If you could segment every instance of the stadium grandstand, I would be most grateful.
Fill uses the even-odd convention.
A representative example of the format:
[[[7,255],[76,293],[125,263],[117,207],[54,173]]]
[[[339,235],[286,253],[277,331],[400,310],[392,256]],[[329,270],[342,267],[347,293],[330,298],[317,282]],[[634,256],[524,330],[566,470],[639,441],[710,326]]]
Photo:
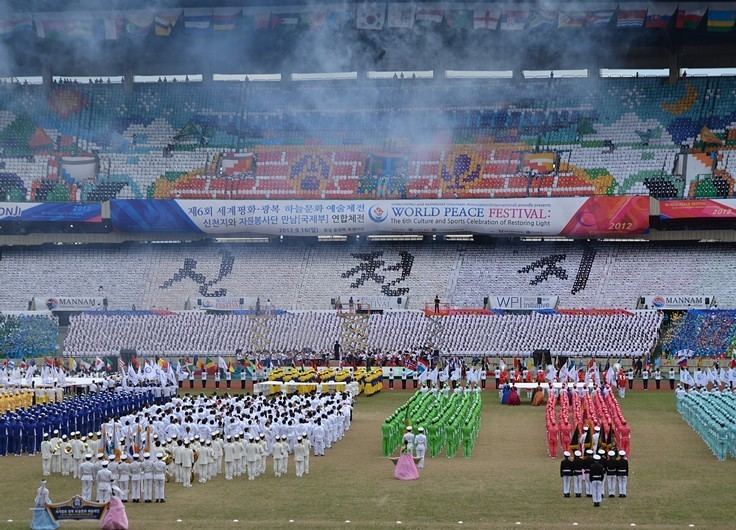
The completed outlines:
[[[615,396],[649,388],[648,378],[681,382],[677,408],[660,400],[658,408],[679,413],[721,461],[735,455],[732,397],[736,379],[736,9],[730,2],[594,1],[365,2],[314,0],[113,0],[0,0],[0,387],[61,388],[87,395],[90,388],[141,387],[145,370],[153,370],[159,407],[166,387],[179,396],[227,378],[227,390],[289,394],[288,382],[325,399],[348,431],[354,403],[335,405],[325,394],[372,394],[410,382],[479,422],[479,401],[458,397],[496,382],[503,405],[514,381],[533,396],[543,383],[550,457],[571,406],[576,439],[564,449],[584,448],[588,426],[604,427],[608,450],[628,442],[629,432]],[[372,420],[388,417],[383,427],[410,424],[426,397],[402,404],[392,395],[371,400]],[[129,509],[138,527],[170,528],[176,516],[160,520],[136,505]],[[306,502],[304,528],[330,527],[341,521],[326,519]],[[477,423],[443,443],[461,443],[470,459]],[[252,521],[265,528],[283,525],[270,508]],[[237,397],[229,409],[256,406],[261,398]],[[640,425],[655,412],[625,406]],[[91,379],[83,386],[66,385],[66,373]],[[698,525],[728,525],[710,512]],[[259,423],[249,416],[221,428]],[[267,401],[286,411],[287,395]],[[208,524],[188,511],[187,526]],[[411,525],[430,528],[434,522],[419,517]],[[601,521],[579,515],[580,525]],[[531,527],[546,527],[541,513]],[[178,496],[176,510],[190,502]]]

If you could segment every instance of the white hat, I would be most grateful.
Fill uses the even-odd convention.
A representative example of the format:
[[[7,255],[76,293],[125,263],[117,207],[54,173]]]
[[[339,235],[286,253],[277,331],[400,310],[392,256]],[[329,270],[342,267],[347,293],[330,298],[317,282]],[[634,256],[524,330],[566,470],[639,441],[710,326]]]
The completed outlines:
[[[158,452],[156,455],[156,456],[158,459],[162,459],[164,458],[164,454],[162,452]]]
[[[618,456],[626,456],[626,451],[622,450],[620,450],[618,454],[620,455]]]
[[[144,457],[145,458],[150,458],[150,453],[146,452],[145,451],[143,455]]]
[[[596,425],[594,429],[596,432],[600,431],[600,426]]]
[[[608,456],[614,456],[616,455],[615,451],[611,450],[608,451]]]
[[[424,432],[424,428],[423,427],[419,427],[418,431],[420,432]]]
[[[103,460],[101,463],[102,467],[107,467],[109,463],[107,460]]]
[[[563,454],[563,456],[567,457],[571,456],[571,453],[568,451],[564,451]]]
[[[413,429],[411,425],[409,426],[407,426],[406,429],[408,431],[412,431],[412,429]]]
[[[581,451],[577,450],[575,452],[574,450],[574,455],[578,457],[581,457],[582,455]]]
[[[593,456],[594,460],[599,460],[601,459],[600,455],[597,454]]]

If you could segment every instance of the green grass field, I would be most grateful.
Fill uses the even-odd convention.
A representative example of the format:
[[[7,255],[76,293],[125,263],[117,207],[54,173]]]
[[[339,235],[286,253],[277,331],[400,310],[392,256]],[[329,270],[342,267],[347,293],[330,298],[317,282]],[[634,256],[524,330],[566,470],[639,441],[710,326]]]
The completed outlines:
[[[559,461],[546,456],[543,407],[500,407],[495,391],[486,393],[482,426],[472,458],[430,458],[418,482],[393,481],[391,462],[380,456],[380,425],[384,417],[409,397],[409,392],[387,392],[358,400],[351,430],[324,458],[311,457],[311,475],[297,480],[290,461],[290,476],[277,480],[270,474],[250,483],[242,477],[228,483],[221,478],[188,490],[172,484],[167,489],[167,504],[126,505],[132,529],[308,528],[573,528],[628,528],[633,523],[639,528],[735,528],[733,507],[736,461],[718,462],[675,410],[673,396],[669,392],[629,393],[621,405],[632,427],[632,456],[628,499],[605,499],[601,508],[594,509],[590,499],[564,499],[560,492]],[[0,528],[28,528],[30,509],[40,475],[40,457],[7,457],[0,460]],[[80,491],[78,480],[55,476],[49,480],[50,495],[57,503]],[[94,528],[93,524],[64,523],[61,528]]]

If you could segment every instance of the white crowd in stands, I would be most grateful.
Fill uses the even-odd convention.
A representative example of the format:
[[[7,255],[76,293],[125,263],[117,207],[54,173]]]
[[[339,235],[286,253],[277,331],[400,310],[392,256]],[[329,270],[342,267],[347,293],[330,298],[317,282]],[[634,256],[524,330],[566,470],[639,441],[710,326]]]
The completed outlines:
[[[647,354],[655,344],[662,316],[654,311],[638,311],[633,313],[600,315],[535,314],[527,315],[463,315],[442,317],[442,353],[522,355],[537,349],[550,349],[553,354],[584,355],[637,356]],[[98,355],[115,354],[122,348],[131,348],[143,355],[188,355],[207,354],[230,355],[238,349],[249,350],[255,326],[265,325],[246,315],[214,315],[196,311],[168,315],[124,315],[86,314],[72,317],[70,329],[64,344],[66,353],[74,355]],[[341,327],[337,313],[328,311],[304,311],[269,317],[265,322],[268,348],[275,351],[301,351],[308,349],[319,352],[331,352],[335,342],[341,341]],[[419,311],[391,311],[369,316],[368,346],[372,350],[415,350],[424,347],[430,339],[428,319]]]
[[[32,296],[107,296],[110,309],[151,308],[183,309],[188,298],[201,295],[202,285],[187,277],[162,289],[163,284],[182,268],[186,258],[196,260],[196,271],[210,281],[218,276],[225,252],[234,259],[230,269],[210,290],[226,289],[228,296],[260,297],[263,301],[270,299],[277,309],[329,309],[331,298],[351,296],[355,298],[385,296],[383,284],[369,278],[355,288],[351,286],[361,274],[343,277],[345,272],[363,263],[353,253],[383,251],[384,269],[399,262],[402,250],[414,256],[410,274],[392,288],[406,288],[402,295],[409,300],[409,309],[420,309],[436,296],[456,306],[481,306],[485,295],[558,295],[560,308],[635,308],[639,296],[660,294],[715,295],[720,307],[736,307],[736,285],[733,281],[733,245],[724,244],[697,245],[649,243],[591,243],[596,252],[585,288],[571,295],[583,255],[581,243],[483,243],[330,245],[302,242],[287,244],[259,245],[197,244],[163,245],[130,244],[100,247],[96,246],[5,248],[0,263],[0,308],[10,310],[24,310]],[[525,273],[519,270],[553,254],[565,256],[557,264],[565,274],[547,274],[545,280],[532,286],[535,277],[544,271],[544,267]],[[386,284],[400,276],[400,271],[380,270]]]
[[[501,316],[467,315],[453,317],[446,319],[444,347],[452,352],[475,352],[498,351],[508,354],[520,355],[536,349],[549,349],[555,354],[583,355],[636,356],[647,353],[655,346],[662,317],[655,310],[630,314],[594,315],[542,314],[520,315],[508,314]]]

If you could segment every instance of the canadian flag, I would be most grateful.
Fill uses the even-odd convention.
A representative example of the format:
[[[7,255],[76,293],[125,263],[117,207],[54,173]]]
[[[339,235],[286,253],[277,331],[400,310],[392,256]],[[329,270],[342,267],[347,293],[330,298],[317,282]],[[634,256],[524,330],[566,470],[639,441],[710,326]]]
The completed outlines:
[[[386,3],[362,3],[357,6],[356,17],[356,26],[358,29],[377,30],[383,29],[386,16]]]

